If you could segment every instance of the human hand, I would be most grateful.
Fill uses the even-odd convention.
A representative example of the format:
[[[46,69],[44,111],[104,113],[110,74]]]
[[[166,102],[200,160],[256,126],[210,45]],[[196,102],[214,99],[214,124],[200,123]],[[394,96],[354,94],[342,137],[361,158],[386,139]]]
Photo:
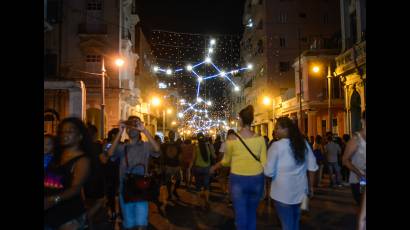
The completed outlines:
[[[124,121],[120,121],[119,124],[120,133],[123,133],[125,131],[126,127],[127,127],[125,122]]]
[[[139,131],[142,132],[146,132],[147,131],[143,123],[142,122],[138,122],[135,128]]]

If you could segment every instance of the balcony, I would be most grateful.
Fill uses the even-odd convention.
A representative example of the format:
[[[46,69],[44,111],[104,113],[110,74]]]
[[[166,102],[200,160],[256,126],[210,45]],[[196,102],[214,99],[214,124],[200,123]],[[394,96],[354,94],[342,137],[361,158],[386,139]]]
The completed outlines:
[[[342,54],[336,57],[336,63],[337,67],[335,72],[339,75],[362,65],[366,63],[366,41],[364,41],[357,45],[355,45],[351,48]]]
[[[105,24],[80,24],[78,28],[78,34],[81,35],[107,35],[107,25]]]

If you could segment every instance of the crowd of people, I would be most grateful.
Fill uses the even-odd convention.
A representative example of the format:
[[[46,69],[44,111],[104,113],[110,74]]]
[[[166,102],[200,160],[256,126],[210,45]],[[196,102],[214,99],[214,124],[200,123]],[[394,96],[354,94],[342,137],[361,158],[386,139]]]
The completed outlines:
[[[149,202],[153,202],[162,216],[167,217],[167,206],[174,206],[176,201],[182,199],[178,191],[184,189],[195,194],[198,207],[203,211],[210,210],[210,182],[217,182],[225,197],[226,204],[233,207],[235,215],[235,225],[238,230],[256,229],[256,211],[261,200],[265,198],[273,201],[282,229],[287,230],[299,229],[301,205],[305,200],[314,195],[315,188],[324,186],[322,179],[327,174],[330,180],[329,186],[337,188],[350,184],[353,196],[358,205],[366,203],[362,199],[366,182],[366,116],[363,112],[362,129],[350,138],[348,134],[339,139],[329,132],[325,136],[305,137],[299,130],[296,123],[286,116],[277,119],[272,139],[258,135],[250,129],[254,116],[253,106],[248,106],[239,112],[240,131],[229,130],[225,136],[216,136],[215,141],[201,132],[191,138],[177,139],[174,131],[170,131],[163,142],[159,136],[152,136],[138,116],[130,116],[127,121],[119,121],[119,127],[109,131],[106,139],[102,142],[97,139],[98,130],[91,124],[86,125],[78,118],[67,118],[60,122],[56,136],[48,134],[44,136],[44,212],[45,230],[99,229],[100,223],[107,221],[115,225],[122,225],[122,229],[147,229],[149,220]],[[156,189],[149,198],[133,199],[130,193],[130,178],[136,178],[140,181],[150,178],[149,182]],[[361,227],[365,221],[365,209],[361,207],[360,220]]]

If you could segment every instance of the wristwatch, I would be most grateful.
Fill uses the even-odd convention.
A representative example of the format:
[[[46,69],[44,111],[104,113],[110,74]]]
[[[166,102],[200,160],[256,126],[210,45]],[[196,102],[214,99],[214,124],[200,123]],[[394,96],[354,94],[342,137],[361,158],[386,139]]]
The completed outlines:
[[[55,198],[53,199],[55,204],[56,204],[60,203],[62,198],[61,197],[57,195],[58,196],[53,197]]]

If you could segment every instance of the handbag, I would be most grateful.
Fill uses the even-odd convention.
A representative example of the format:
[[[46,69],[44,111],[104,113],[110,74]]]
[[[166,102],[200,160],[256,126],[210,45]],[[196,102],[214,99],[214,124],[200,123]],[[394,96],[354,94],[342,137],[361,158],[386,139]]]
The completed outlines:
[[[300,208],[302,211],[309,211],[309,197],[307,195],[303,198]]]
[[[144,169],[144,174],[142,175],[131,173],[129,169],[128,157],[127,150],[127,146],[125,146],[125,158],[126,162],[127,172],[125,176],[123,194],[124,202],[126,203],[142,201],[151,201],[157,199],[159,194],[159,183],[152,177],[146,174],[146,168],[144,164],[135,164],[134,168],[142,165]]]

